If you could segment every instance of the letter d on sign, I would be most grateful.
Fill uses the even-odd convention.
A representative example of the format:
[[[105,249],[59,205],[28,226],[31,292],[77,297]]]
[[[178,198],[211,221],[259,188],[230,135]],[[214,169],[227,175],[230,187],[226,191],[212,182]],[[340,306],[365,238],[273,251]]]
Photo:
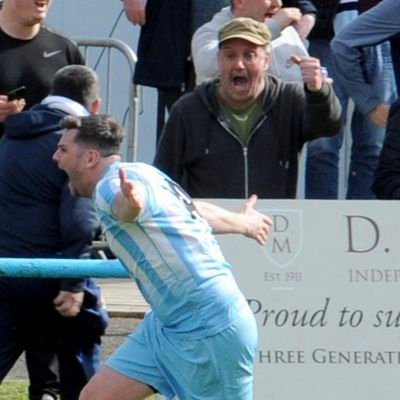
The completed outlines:
[[[362,216],[355,216],[345,216],[347,220],[348,236],[348,248],[347,252],[354,253],[366,253],[373,250],[377,245],[379,241],[379,230],[378,226],[375,221],[368,217]],[[363,248],[360,246],[361,236],[367,234],[365,233],[370,233],[371,240],[368,240],[368,244],[363,243]],[[358,245],[356,249],[356,244]],[[358,241],[357,238],[360,238]]]
[[[273,228],[274,232],[279,232],[281,233],[287,231],[289,227],[289,221],[287,217],[283,215],[273,215]]]

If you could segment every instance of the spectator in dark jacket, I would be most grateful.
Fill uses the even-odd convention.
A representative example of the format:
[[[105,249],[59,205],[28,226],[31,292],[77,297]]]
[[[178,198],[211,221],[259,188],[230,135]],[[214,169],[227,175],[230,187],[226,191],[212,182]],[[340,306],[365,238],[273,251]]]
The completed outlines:
[[[73,65],[65,67],[57,72],[53,81],[52,94],[30,110],[8,116],[5,121],[5,133],[0,145],[0,257],[81,258],[90,258],[90,245],[100,227],[91,200],[71,197],[66,174],[59,170],[52,157],[62,133],[59,126],[61,119],[67,115],[85,116],[99,108],[97,77],[92,70],[84,66]],[[62,400],[77,400],[81,389],[98,369],[100,360],[100,338],[107,324],[108,317],[101,305],[99,290],[93,280],[69,279],[15,278],[1,277],[0,282],[0,383],[24,350],[30,350],[43,343],[57,355],[60,380],[60,394]],[[32,400],[41,399],[41,394],[29,393]]]
[[[84,60],[76,44],[66,37],[44,26],[43,22],[52,1],[45,1],[40,7],[33,0],[4,0],[0,13],[0,137],[3,131],[3,121],[7,114],[20,111],[24,106],[27,110],[42,100],[49,92],[54,73],[63,66],[74,64],[85,64]],[[27,87],[22,100],[7,101],[6,93],[23,85]]]

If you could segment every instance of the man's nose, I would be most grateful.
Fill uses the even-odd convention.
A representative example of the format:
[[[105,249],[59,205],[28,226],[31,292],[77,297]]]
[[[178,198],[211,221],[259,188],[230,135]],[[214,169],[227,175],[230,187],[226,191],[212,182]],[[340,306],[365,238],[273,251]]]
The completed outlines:
[[[240,56],[238,56],[235,60],[234,64],[234,68],[239,69],[244,69],[245,67],[245,62],[244,57]]]

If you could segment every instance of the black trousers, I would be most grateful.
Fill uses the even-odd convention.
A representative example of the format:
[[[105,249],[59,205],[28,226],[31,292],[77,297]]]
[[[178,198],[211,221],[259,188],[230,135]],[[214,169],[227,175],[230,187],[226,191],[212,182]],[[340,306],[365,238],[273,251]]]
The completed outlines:
[[[78,400],[80,391],[99,368],[101,359],[100,346],[100,336],[105,328],[103,318],[95,307],[83,309],[78,317],[70,318],[61,317],[55,310],[52,301],[56,296],[59,290],[59,286],[55,280],[38,279],[0,278],[0,384],[25,350],[28,372],[30,380],[29,394],[31,400],[39,400],[44,393],[60,395],[61,400]]]
[[[193,65],[191,61],[187,61],[186,66],[186,81],[183,83],[181,88],[158,88],[157,122],[156,131],[156,144],[158,144],[163,129],[166,122],[168,113],[170,112],[173,105],[182,95],[194,89],[195,85],[195,74]]]

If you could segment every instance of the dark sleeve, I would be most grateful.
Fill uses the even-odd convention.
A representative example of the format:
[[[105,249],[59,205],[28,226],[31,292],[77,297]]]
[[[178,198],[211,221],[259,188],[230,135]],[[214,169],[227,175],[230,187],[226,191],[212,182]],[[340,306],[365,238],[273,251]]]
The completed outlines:
[[[303,15],[304,14],[317,14],[317,10],[312,1],[306,0],[284,0],[282,1],[283,7],[296,7],[300,9]]]
[[[373,183],[372,189],[378,199],[384,199],[389,200],[400,199],[400,100],[397,100],[391,107],[386,131],[386,135]]]
[[[65,184],[61,197],[59,212],[60,221],[61,253],[61,258],[90,258],[92,240],[99,233],[100,225],[92,200],[84,198],[71,196],[68,186]],[[61,286],[61,290],[77,291],[81,290],[84,280],[78,279],[63,279]]]
[[[153,165],[168,175],[172,179],[176,181],[177,183],[182,184],[184,169],[184,160],[186,141],[184,122],[184,110],[176,104],[172,109],[159,141],[154,160]]]
[[[306,102],[304,124],[304,132],[306,141],[314,139],[322,136],[332,136],[338,133],[342,127],[341,106],[339,101],[333,89],[332,85],[325,83],[319,92],[314,92],[308,91],[305,87],[306,98]]]
[[[85,60],[82,54],[79,49],[79,48],[75,42],[71,42],[70,50],[70,54],[71,60],[70,64],[83,65],[85,65]]]

